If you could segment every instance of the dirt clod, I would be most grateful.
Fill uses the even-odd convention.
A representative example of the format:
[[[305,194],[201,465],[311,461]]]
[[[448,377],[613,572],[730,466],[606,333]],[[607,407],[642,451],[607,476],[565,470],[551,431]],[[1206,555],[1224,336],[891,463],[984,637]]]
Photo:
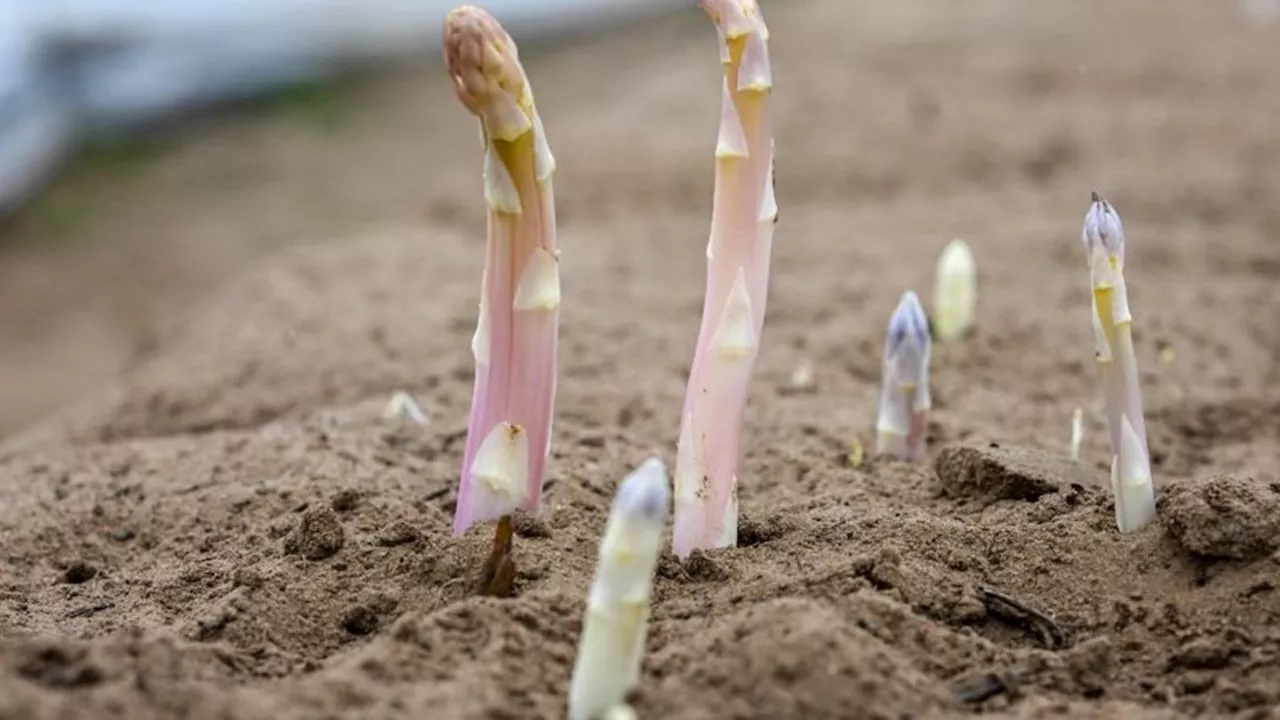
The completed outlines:
[[[338,512],[348,512],[353,510],[358,506],[360,499],[360,492],[354,489],[344,489],[335,494],[331,501],[331,505],[332,509]]]
[[[1180,481],[1164,490],[1158,504],[1160,520],[1169,534],[1190,552],[1208,558],[1235,559],[1250,559],[1266,556],[1280,547],[1280,494],[1270,485],[1249,477],[1219,475],[1205,478]]]
[[[294,533],[287,537],[285,543],[286,552],[299,554],[309,560],[317,561],[331,557],[341,549],[345,542],[345,531],[339,519],[332,509],[325,507],[309,509],[303,515]]]
[[[377,613],[371,608],[365,605],[358,605],[349,609],[345,614],[342,621],[343,628],[353,635],[362,636],[370,633],[377,629],[379,622]]]
[[[420,537],[420,533],[412,524],[405,520],[396,520],[382,528],[377,535],[377,541],[379,545],[390,547],[414,542]]]
[[[1077,465],[1062,457],[1055,457],[1041,451],[1009,447],[965,447],[944,447],[934,459],[934,469],[941,484],[943,496],[959,498],[974,498],[987,501],[1008,500],[1036,501],[1043,496],[1068,488],[1073,481],[1090,482]]]

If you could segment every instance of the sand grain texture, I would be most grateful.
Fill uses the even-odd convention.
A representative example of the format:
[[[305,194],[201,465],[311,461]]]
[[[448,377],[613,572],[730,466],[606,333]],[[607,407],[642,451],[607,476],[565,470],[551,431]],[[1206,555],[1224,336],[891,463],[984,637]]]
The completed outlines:
[[[641,718],[717,720],[860,718],[1266,718],[1280,702],[1280,590],[1276,508],[1280,505],[1280,253],[1279,31],[1247,26],[1230,3],[808,2],[767,3],[776,63],[779,223],[768,321],[744,434],[741,547],[660,562],[643,683],[633,698]],[[712,28],[693,12],[598,41],[526,55],[558,163],[564,276],[562,375],[550,482],[542,515],[516,523],[516,598],[474,598],[471,577],[487,551],[488,532],[448,535],[468,405],[484,218],[473,126],[435,67],[365,94],[380,112],[317,141],[244,120],[244,155],[263,152],[262,171],[212,198],[193,199],[169,181],[223,151],[197,147],[109,190],[114,203],[153,202],[159,210],[143,225],[132,208],[94,226],[137,248],[210,248],[209,296],[179,293],[160,330],[114,379],[69,408],[0,440],[0,719],[561,718],[599,534],[617,481],[652,452],[671,462],[702,295],[719,81]],[[1089,411],[1098,400],[1079,227],[1091,189],[1105,191],[1126,220],[1130,284],[1162,521],[1131,536],[1117,535],[1106,480],[1106,428]],[[977,333],[935,352],[929,462],[846,461],[851,437],[871,447],[882,331],[903,289],[928,290],[937,253],[956,235],[970,241],[982,276]],[[410,391],[431,418],[427,427],[382,415],[392,391]],[[1087,408],[1083,461],[1065,461],[1073,407]],[[301,238],[266,258],[249,246],[269,236]],[[806,361],[815,369],[811,392],[791,388],[792,371]],[[159,261],[137,268],[141,279],[169,272]]]

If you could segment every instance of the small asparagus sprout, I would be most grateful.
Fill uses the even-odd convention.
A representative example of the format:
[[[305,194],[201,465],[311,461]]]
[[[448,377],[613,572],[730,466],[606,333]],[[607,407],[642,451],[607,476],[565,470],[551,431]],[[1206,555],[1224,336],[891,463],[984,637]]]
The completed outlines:
[[[430,422],[429,418],[416,401],[408,392],[402,390],[394,392],[383,412],[383,417],[389,420],[407,418],[419,426],[426,427]]]
[[[924,457],[926,440],[925,423],[927,411],[931,408],[929,369],[931,342],[925,313],[915,293],[907,290],[903,295],[889,322],[884,349],[880,403],[877,424],[877,454],[918,461]]]
[[[1084,222],[1082,237],[1090,271],[1096,359],[1103,379],[1109,435],[1112,451],[1112,485],[1115,498],[1118,529],[1123,533],[1136,531],[1153,521],[1156,513],[1139,378],[1132,336],[1132,320],[1124,277],[1125,243],[1123,228],[1119,215],[1109,203],[1095,192]]]
[[[934,306],[934,330],[939,341],[948,342],[961,337],[975,325],[976,317],[977,284],[976,265],[969,245],[957,237],[948,244],[938,259],[933,300]]]
[[[721,120],[716,150],[715,180],[710,236],[707,248],[707,281],[701,325],[683,406],[675,472],[674,553],[682,559],[694,550],[737,545],[737,469],[740,439],[751,376],[764,323],[773,235],[778,213],[774,192],[774,145],[769,105],[772,84],[765,21],[755,0],[699,0],[717,27],[724,73]]]
[[[1080,456],[1080,451],[1083,439],[1083,410],[1078,407],[1073,410],[1072,419],[1069,452],[1069,456],[1072,461],[1078,461]]]
[[[572,679],[570,702],[570,720],[591,720],[622,704],[625,695],[639,680],[641,659],[646,635],[653,575],[661,548],[661,537],[670,509],[670,493],[666,469],[661,460],[651,457],[624,479],[616,495],[599,549],[599,558],[594,582],[589,598]]]

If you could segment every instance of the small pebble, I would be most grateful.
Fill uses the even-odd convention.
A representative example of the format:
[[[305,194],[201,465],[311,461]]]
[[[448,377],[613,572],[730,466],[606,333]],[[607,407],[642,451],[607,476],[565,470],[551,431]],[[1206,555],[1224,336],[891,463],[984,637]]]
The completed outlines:
[[[291,553],[297,553],[309,560],[322,560],[335,554],[345,545],[345,532],[336,514],[330,508],[322,507],[309,510],[303,515],[296,531],[285,540],[285,551]]]
[[[419,534],[416,528],[405,520],[396,520],[381,529],[377,536],[377,544],[387,547],[396,546],[413,542],[418,539]]]
[[[331,501],[331,505],[334,510],[340,512],[347,512],[356,508],[359,501],[359,492],[353,489],[344,489],[336,494]]]
[[[361,636],[370,634],[378,628],[378,618],[374,610],[365,605],[357,605],[346,612],[342,622],[343,628],[353,635]]]

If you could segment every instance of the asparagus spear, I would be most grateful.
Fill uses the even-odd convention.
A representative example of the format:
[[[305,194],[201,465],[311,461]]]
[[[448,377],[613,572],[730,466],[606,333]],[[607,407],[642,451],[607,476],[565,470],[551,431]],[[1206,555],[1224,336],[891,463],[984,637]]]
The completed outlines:
[[[766,24],[756,0],[699,0],[718,30],[724,77],[710,236],[707,248],[707,281],[701,325],[684,402],[675,474],[674,554],[684,559],[695,549],[732,546],[737,542],[737,472],[740,438],[751,376],[763,327],[774,226],[777,220],[773,170],[774,147],[769,102],[772,86]]]
[[[882,366],[882,384],[877,425],[877,454],[888,455],[910,460],[923,459],[926,447],[926,415],[931,406],[929,378],[929,364],[932,345],[925,313],[915,293],[907,290],[903,295],[888,324]]]
[[[969,331],[975,324],[977,291],[976,265],[969,245],[959,238],[952,240],[944,249],[937,263],[933,301],[934,307],[934,329],[940,342],[946,342],[959,338]]]
[[[1082,236],[1090,271],[1096,358],[1103,379],[1110,441],[1113,453],[1111,479],[1115,497],[1117,525],[1121,533],[1136,531],[1155,519],[1155,505],[1140,386],[1132,335],[1132,319],[1124,276],[1125,242],[1123,227],[1119,215],[1107,201],[1095,192],[1085,219]]]
[[[660,552],[661,536],[670,508],[670,494],[665,466],[658,458],[650,458],[624,479],[616,495],[600,546],[598,566],[590,595],[572,678],[570,701],[570,720],[590,720],[621,704],[625,695],[638,681],[649,613],[652,578]]]
[[[489,209],[487,250],[477,325],[472,342],[476,371],[465,453],[453,530],[458,536],[475,524],[509,516],[517,507],[537,511],[549,454],[556,383],[560,287],[552,177],[556,166],[514,42],[492,15],[477,7],[463,6],[449,12],[444,24],[444,49],[448,72],[460,102],[479,119],[482,140],[484,192]]]
[[[1079,460],[1084,431],[1083,420],[1083,409],[1078,407],[1073,410],[1069,448],[1069,457],[1073,462]]]

